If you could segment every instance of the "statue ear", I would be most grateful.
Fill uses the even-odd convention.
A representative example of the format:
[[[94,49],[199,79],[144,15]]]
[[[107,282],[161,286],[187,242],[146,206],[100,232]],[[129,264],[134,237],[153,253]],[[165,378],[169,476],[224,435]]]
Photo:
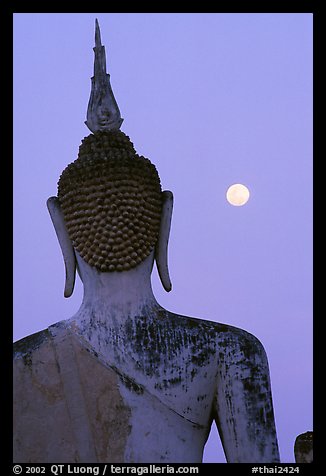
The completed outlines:
[[[171,191],[162,191],[163,201],[159,234],[158,240],[155,247],[155,259],[157,267],[161,282],[164,288],[167,292],[171,291],[172,287],[171,281],[169,275],[168,265],[167,258],[167,251],[170,231],[172,214],[173,206],[173,195]]]
[[[47,205],[63,255],[65,266],[65,280],[64,297],[70,297],[72,294],[74,289],[76,270],[76,259],[74,249],[68,234],[64,220],[63,214],[57,197],[50,197],[47,201]]]

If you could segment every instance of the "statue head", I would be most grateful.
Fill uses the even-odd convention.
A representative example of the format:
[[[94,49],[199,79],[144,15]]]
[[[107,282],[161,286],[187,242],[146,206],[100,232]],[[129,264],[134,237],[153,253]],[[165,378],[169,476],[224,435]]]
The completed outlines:
[[[158,238],[162,205],[162,193],[160,179],[154,165],[147,159],[136,154],[133,145],[122,131],[100,131],[85,137],[79,149],[78,159],[66,167],[58,181],[58,197],[65,221],[68,233],[74,247],[87,263],[102,272],[125,271],[135,267],[149,255]]]
[[[153,251],[163,286],[168,292],[172,289],[167,266],[167,249],[173,202],[172,192],[162,190],[159,176],[155,167],[148,159],[137,154],[128,136],[119,130],[122,119],[111,88],[109,76],[106,72],[105,49],[101,44],[99,26],[96,19],[94,74],[90,99],[88,106],[86,124],[93,133],[84,138],[79,148],[78,158],[64,169],[59,179],[57,197],[51,197],[47,203],[63,254],[66,268],[65,297],[71,296],[74,287],[76,264],[76,254],[90,266],[103,273],[125,272],[140,265]],[[107,113],[103,123],[103,104]]]

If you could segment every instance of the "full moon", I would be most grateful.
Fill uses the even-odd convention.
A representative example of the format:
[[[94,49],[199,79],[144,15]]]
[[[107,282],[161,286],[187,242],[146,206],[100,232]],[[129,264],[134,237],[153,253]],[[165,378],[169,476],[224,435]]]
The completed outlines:
[[[227,200],[231,205],[236,206],[241,206],[247,203],[248,200],[250,195],[248,188],[242,184],[232,184],[228,189],[226,195]]]

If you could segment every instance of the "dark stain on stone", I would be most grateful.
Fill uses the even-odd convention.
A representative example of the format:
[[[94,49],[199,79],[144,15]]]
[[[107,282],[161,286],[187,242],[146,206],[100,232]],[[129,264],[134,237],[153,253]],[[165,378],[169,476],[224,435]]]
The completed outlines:
[[[124,385],[127,388],[132,392],[136,393],[138,395],[142,395],[144,392],[144,387],[133,380],[133,379],[119,371],[115,367],[111,367],[116,371],[119,376],[121,381]]]
[[[197,400],[198,402],[203,400],[207,398],[207,395],[205,394],[201,395],[198,395]]]
[[[171,385],[175,385],[180,383],[182,379],[180,375],[179,377],[176,377],[169,380],[169,382]]]
[[[195,367],[202,367],[207,364],[215,353],[216,343],[216,331],[210,335],[210,326],[204,325],[201,320],[195,320],[164,311],[159,312],[159,319],[153,317],[150,309],[144,308],[141,314],[133,322],[130,318],[125,325],[126,340],[130,355],[138,355],[142,370],[149,376],[161,379],[160,371],[168,365],[170,366],[172,375],[170,379],[163,379],[160,386],[156,384],[156,388],[167,388],[172,385],[180,384],[182,380],[181,375],[186,375],[188,366],[191,365],[190,375],[193,380],[198,370]]]
[[[29,359],[26,354],[30,354],[35,350],[40,347],[42,343],[50,337],[49,331],[47,329],[33,334],[17,341],[13,345],[13,354],[14,358],[24,357],[24,363],[29,364]]]
[[[265,413],[263,408],[260,408],[259,413],[259,420],[263,422],[265,421]]]
[[[24,354],[22,358],[23,358],[24,365],[30,368],[32,367],[32,353],[28,353]]]
[[[253,379],[250,377],[242,380],[243,384],[244,390],[250,392],[254,392],[257,394],[258,394],[260,389],[260,385],[259,383],[255,383]]]
[[[191,381],[193,381],[194,378],[198,372],[199,371],[195,368],[193,368],[190,373],[191,377]]]

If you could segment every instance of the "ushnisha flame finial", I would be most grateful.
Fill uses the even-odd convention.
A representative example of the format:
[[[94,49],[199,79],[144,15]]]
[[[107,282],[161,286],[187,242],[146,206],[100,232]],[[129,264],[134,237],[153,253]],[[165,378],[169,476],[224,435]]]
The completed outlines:
[[[95,21],[95,46],[93,49],[95,54],[94,61],[94,75],[91,79],[92,83],[91,89],[91,93],[88,105],[87,114],[87,119],[85,123],[90,130],[94,133],[98,131],[109,130],[119,130],[123,120],[121,116],[119,108],[115,99],[113,93],[110,83],[110,74],[106,72],[106,63],[105,48],[101,43],[100,29],[97,18]]]

